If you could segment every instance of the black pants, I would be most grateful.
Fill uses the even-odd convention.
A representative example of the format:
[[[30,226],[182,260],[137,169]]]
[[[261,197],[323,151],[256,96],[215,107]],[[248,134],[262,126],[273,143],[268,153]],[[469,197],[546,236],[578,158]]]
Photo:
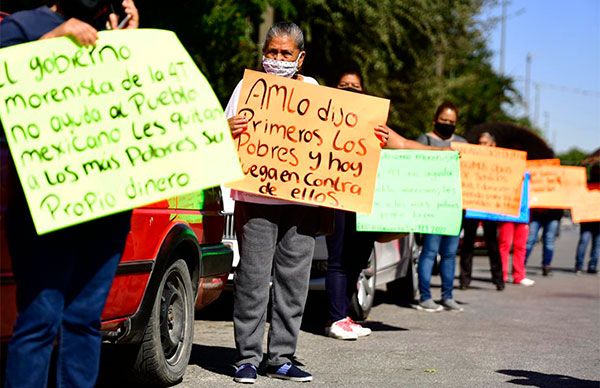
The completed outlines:
[[[465,218],[463,222],[464,233],[463,242],[461,247],[460,270],[460,285],[464,287],[468,287],[471,281],[474,244],[476,235],[477,227],[480,221],[476,219],[469,219]],[[483,221],[484,237],[489,257],[492,282],[497,285],[503,285],[502,266],[497,239],[497,226],[496,222],[490,221]]]
[[[326,289],[328,300],[330,321],[334,322],[349,316],[349,308],[352,296],[357,291],[357,281],[362,270],[367,267],[370,255],[372,251],[377,233],[356,231],[356,213],[342,210],[335,210],[335,224],[334,233],[326,237],[328,256],[326,279]]]

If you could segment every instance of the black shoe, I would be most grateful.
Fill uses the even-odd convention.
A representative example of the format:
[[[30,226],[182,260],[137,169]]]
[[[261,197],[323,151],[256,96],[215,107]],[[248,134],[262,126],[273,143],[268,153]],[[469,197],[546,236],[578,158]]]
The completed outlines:
[[[281,379],[300,382],[305,382],[312,381],[312,376],[310,373],[303,371],[299,368],[289,362],[281,365],[271,366],[267,366],[267,375],[268,377]]]
[[[234,381],[240,383],[252,384],[256,382],[257,376],[257,368],[253,365],[249,363],[245,363],[237,367],[234,376]]]
[[[545,276],[552,276],[552,271],[550,267],[551,266],[543,266],[542,269],[542,275]]]
[[[595,268],[588,268],[587,273],[590,274],[597,274],[598,272],[599,271]]]
[[[500,283],[496,284],[496,287],[497,291],[503,291],[505,288],[505,284],[503,283]]]

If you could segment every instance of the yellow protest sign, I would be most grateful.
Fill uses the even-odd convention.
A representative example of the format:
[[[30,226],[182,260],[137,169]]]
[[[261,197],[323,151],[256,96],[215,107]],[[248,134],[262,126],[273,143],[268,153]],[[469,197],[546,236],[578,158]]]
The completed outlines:
[[[230,184],[232,188],[274,198],[368,213],[372,205],[376,175],[380,152],[379,142],[374,134],[374,127],[387,121],[389,100],[306,83],[255,71],[245,70],[237,112],[249,120],[248,129],[234,140],[246,179]]]
[[[539,165],[529,167],[529,171],[531,175],[530,196],[530,208],[549,208],[566,209],[570,208],[576,204],[579,194],[586,190],[586,167]]]
[[[520,207],[522,182],[526,166],[526,152],[496,147],[492,147],[453,142],[452,147],[460,152],[462,195],[464,209],[489,212],[512,216],[518,216]]]
[[[240,178],[241,170],[223,111],[211,88],[175,35],[170,31],[140,29],[100,32],[96,47],[83,47],[66,38],[37,41],[0,50],[0,117],[37,231],[41,234],[64,227]]]
[[[586,190],[579,191],[579,193],[571,208],[571,215],[573,222],[577,223],[584,222],[596,222],[600,221],[600,190]]]

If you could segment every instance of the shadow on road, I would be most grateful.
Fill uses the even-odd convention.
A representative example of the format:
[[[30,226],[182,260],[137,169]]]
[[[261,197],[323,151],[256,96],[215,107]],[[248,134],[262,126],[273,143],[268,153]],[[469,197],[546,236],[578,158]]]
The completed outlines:
[[[505,375],[517,377],[506,382],[518,385],[540,387],[546,388],[555,387],[593,387],[597,388],[600,384],[600,381],[586,380],[564,375],[552,374],[548,374],[531,371],[521,370],[498,370],[497,372]]]
[[[234,369],[233,365],[235,360],[235,356],[236,352],[234,348],[215,346],[210,346],[197,344],[193,344],[189,365],[196,365],[212,372],[227,376],[232,376]]]

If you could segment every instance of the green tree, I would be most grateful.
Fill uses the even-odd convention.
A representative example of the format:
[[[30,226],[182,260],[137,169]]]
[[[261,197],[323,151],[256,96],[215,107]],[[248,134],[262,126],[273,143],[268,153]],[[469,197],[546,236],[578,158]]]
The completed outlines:
[[[213,87],[221,102],[225,104],[245,68],[257,68],[261,56],[257,30],[267,5],[274,7],[277,20],[293,20],[304,30],[308,55],[305,64],[305,73],[316,77],[323,83],[331,85],[341,69],[348,66],[358,67],[363,72],[368,93],[391,99],[391,105],[388,123],[402,134],[413,137],[430,129],[433,113],[439,102],[449,99],[460,108],[459,130],[466,131],[477,124],[493,121],[507,121],[529,126],[528,120],[508,115],[506,108],[521,102],[513,80],[496,74],[491,65],[491,54],[485,45],[484,26],[478,17],[484,7],[495,4],[489,0],[456,0],[450,1],[416,0],[251,0],[242,2],[233,0],[181,0],[167,4],[156,0],[148,0],[140,5],[143,27],[158,27],[175,31]]]
[[[476,17],[485,5],[482,0],[457,0],[449,2],[421,0],[373,0],[357,1],[287,0],[283,6],[280,2],[279,18],[295,20],[306,33],[308,55],[305,64],[305,72],[331,84],[339,71],[347,64],[353,64],[363,71],[368,93],[391,99],[389,123],[402,134],[413,137],[430,129],[433,113],[437,105],[444,100],[452,100],[461,110],[459,125],[463,130],[487,121],[522,121],[507,114],[502,106],[518,104],[520,98],[511,79],[497,75],[491,65],[491,53],[486,49],[481,24]]]
[[[267,0],[249,0],[245,1],[227,0],[181,0],[168,3],[157,0],[149,0],[137,6],[140,8],[142,27],[162,28],[174,31],[182,42],[212,86],[221,103],[225,105],[235,86],[241,78],[245,68],[257,68],[259,55],[257,28],[262,21],[262,14],[267,5]]]
[[[586,158],[587,154],[586,152],[578,148],[574,147],[563,153],[557,155],[561,161],[561,165],[581,165],[581,162]]]

